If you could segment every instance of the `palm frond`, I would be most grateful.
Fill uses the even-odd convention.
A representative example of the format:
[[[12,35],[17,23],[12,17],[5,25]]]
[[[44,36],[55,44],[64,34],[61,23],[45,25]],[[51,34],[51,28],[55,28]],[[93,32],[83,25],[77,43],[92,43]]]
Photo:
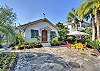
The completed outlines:
[[[79,15],[82,20],[86,14],[92,9],[93,9],[94,5],[95,0],[94,2],[93,0],[93,2],[89,0],[89,1],[83,3],[78,10],[78,17]]]

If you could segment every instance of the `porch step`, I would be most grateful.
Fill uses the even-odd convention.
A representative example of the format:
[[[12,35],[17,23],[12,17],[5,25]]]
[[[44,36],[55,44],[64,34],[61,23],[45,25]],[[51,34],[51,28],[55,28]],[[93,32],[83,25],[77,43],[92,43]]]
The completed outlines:
[[[46,47],[51,46],[50,43],[42,43],[43,47]]]

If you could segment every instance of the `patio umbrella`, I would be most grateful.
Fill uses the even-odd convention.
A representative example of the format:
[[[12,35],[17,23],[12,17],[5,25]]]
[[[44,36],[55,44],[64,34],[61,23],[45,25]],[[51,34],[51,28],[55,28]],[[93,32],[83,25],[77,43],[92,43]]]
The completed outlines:
[[[84,36],[89,35],[87,33],[78,31],[73,31],[75,32],[72,32],[66,35],[68,35],[79,36]]]
[[[90,35],[84,32],[76,31],[75,31],[73,32],[72,32],[66,35],[71,35],[76,37],[76,41],[79,39],[81,39],[81,36],[85,36]],[[78,38],[79,35],[80,38]]]

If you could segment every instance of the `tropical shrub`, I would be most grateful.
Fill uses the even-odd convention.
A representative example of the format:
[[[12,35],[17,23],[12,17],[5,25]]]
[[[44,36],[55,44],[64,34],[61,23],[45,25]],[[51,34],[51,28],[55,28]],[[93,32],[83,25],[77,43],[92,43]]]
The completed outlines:
[[[92,39],[92,28],[90,27],[88,27],[83,30],[81,31],[87,33],[89,35],[85,36],[85,41],[91,41]]]
[[[16,42],[19,42],[17,43],[22,44],[24,42],[24,38],[23,34],[19,33],[21,34],[16,34]]]
[[[42,46],[42,44],[38,42],[33,42],[35,43],[28,43],[20,44],[14,47],[17,49],[21,49],[19,50],[26,49],[37,48],[41,48]]]
[[[23,34],[22,36],[21,34],[17,36],[17,41],[21,42],[19,44],[15,46],[15,49],[21,49],[19,50],[23,49],[27,49],[36,48],[41,48],[42,46],[41,42],[40,41],[39,37],[35,38],[32,38],[32,40],[30,40],[27,42],[24,41]]]
[[[43,47],[41,43],[39,41],[38,43],[34,43],[34,47],[36,48],[40,48]]]
[[[51,42],[51,46],[57,46],[61,45],[61,41],[59,41],[59,37],[54,37],[56,38],[53,38]]]
[[[96,43],[96,49],[100,49],[100,40],[97,40]]]
[[[17,49],[21,49],[20,50],[25,48],[25,45],[24,44],[20,44],[14,47]]]
[[[86,40],[84,39],[80,40],[77,40],[77,42],[79,42],[83,44],[87,43],[86,42]]]
[[[91,40],[87,42],[87,46],[88,45],[92,48],[94,48],[99,49],[100,47],[100,40],[93,41]]]
[[[64,24],[59,22],[56,24],[58,31],[59,37],[59,41],[62,41],[64,44],[67,40],[68,28],[64,25],[62,25]]]
[[[66,38],[68,42],[72,43],[73,44],[77,43],[76,38],[75,36],[67,36],[67,38]]]
[[[94,48],[95,47],[94,43],[95,45],[95,41],[89,40],[87,42],[87,47],[90,48]]]

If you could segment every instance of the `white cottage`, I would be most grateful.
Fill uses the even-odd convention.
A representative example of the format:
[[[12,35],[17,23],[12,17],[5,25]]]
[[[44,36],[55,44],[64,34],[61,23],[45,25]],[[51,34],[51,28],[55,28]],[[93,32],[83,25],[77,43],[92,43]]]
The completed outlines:
[[[37,40],[38,37],[40,41],[43,45],[50,45],[50,42],[52,39],[53,38],[56,36],[58,36],[58,34],[56,26],[50,22],[47,18],[43,18],[45,19],[42,19],[31,22],[28,23],[17,27],[18,31],[17,29],[18,32],[20,28],[21,32],[23,32],[25,39],[26,42],[30,42],[29,43]]]

